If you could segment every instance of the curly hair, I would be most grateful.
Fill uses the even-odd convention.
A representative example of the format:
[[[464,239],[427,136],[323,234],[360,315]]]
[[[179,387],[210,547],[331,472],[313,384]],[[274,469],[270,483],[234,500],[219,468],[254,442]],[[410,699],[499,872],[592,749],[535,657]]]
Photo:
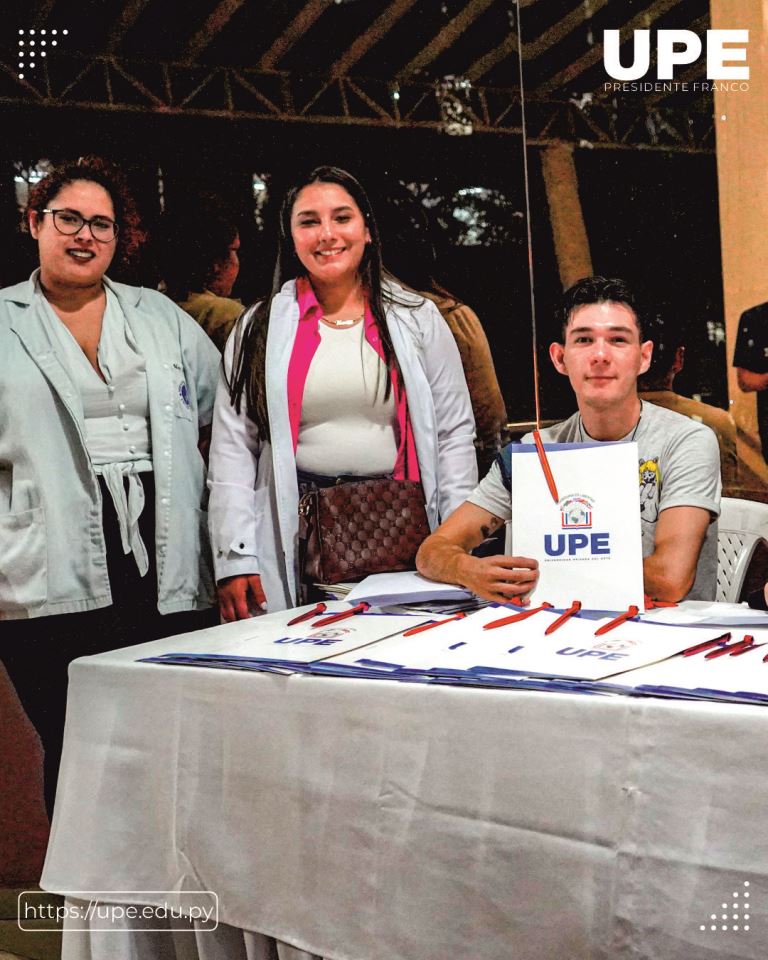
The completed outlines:
[[[32,188],[23,215],[22,228],[28,230],[29,215],[33,212],[39,216],[64,186],[79,181],[93,182],[102,187],[110,196],[119,228],[116,243],[116,259],[119,264],[126,265],[132,262],[146,238],[146,234],[140,225],[140,219],[135,202],[128,188],[126,180],[121,170],[109,161],[97,156],[90,155],[58,165]]]

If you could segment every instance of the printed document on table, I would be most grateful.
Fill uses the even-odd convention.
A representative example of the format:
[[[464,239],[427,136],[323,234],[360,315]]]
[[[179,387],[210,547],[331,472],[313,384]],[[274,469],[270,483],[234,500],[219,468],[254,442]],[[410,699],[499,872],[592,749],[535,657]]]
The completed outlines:
[[[338,666],[341,672],[349,673],[358,670],[366,675],[378,670],[389,675],[420,673],[434,677],[449,677],[458,672],[481,676],[521,675],[596,680],[667,658],[691,646],[717,636],[718,630],[679,628],[628,622],[599,637],[594,632],[609,620],[590,620],[573,617],[548,637],[544,630],[557,619],[557,614],[545,610],[517,623],[485,631],[484,625],[509,614],[509,608],[489,607],[467,617],[409,637],[393,636],[354,653],[335,656],[323,665],[324,672]]]
[[[531,595],[533,603],[549,602],[559,609],[579,599],[584,609],[623,611],[633,605],[644,609],[641,522],[638,506],[638,448],[634,442],[603,443],[545,444],[546,453],[556,486],[558,499],[554,501],[535,447],[531,443],[510,446],[512,483],[511,520],[506,551],[509,555],[535,558],[539,564],[539,579]],[[641,479],[641,504],[644,493]]]
[[[758,629],[749,628],[748,632],[755,642],[746,653],[735,656],[728,654],[708,659],[706,655],[711,649],[686,657],[680,656],[614,676],[606,685],[615,690],[632,690],[649,694],[678,695],[719,700],[759,702],[768,700],[768,664],[762,661],[768,653],[768,628]],[[733,631],[729,643],[733,644],[743,639],[746,630]]]
[[[367,613],[355,615],[326,626],[316,626],[318,622],[332,614],[349,610],[351,606],[345,602],[328,603],[325,612],[301,623],[290,626],[287,621],[313,609],[312,605],[212,628],[205,632],[208,642],[201,646],[202,632],[179,636],[177,650],[158,658],[148,658],[148,662],[183,658],[185,662],[199,661],[210,659],[239,661],[244,668],[249,663],[275,662],[280,664],[307,663],[343,652],[347,652],[416,626],[428,618]],[[185,645],[185,640],[193,638],[196,643]]]

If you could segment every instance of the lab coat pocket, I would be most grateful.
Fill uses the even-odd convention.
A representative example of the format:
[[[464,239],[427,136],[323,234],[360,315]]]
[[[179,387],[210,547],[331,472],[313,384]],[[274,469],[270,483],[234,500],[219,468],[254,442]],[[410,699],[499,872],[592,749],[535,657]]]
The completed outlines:
[[[16,513],[0,514],[0,610],[15,611],[33,609],[45,603],[47,599],[47,553],[44,510],[41,506]]]

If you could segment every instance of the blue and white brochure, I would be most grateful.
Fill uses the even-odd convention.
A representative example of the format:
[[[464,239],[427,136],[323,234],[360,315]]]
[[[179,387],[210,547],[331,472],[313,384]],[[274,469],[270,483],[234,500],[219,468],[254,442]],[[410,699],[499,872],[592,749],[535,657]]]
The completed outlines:
[[[668,658],[693,645],[717,637],[717,629],[687,629],[628,622],[601,636],[595,636],[597,630],[611,620],[572,617],[548,637],[544,632],[558,617],[558,612],[542,611],[524,620],[495,629],[483,630],[485,625],[504,616],[508,608],[488,607],[458,621],[453,621],[411,637],[393,636],[360,650],[331,657],[319,668],[325,673],[338,669],[340,673],[370,676],[378,674],[404,680],[417,675],[450,680],[468,677],[494,679],[500,683],[504,677],[531,676],[593,681]]]
[[[289,621],[312,610],[314,605],[257,617],[234,624],[227,624],[205,631],[180,637],[178,651],[143,660],[152,663],[168,663],[250,670],[271,669],[290,669],[295,665],[303,665],[341,653],[346,653],[417,625],[428,618],[409,616],[394,616],[372,613],[358,614],[325,626],[317,623],[333,614],[349,611],[352,607],[347,601],[328,602],[326,611],[298,624],[290,625]]]

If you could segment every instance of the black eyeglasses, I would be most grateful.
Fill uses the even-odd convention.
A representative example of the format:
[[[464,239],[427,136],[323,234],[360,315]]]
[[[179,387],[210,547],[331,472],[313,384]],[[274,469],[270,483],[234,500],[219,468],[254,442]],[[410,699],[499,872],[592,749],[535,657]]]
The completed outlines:
[[[51,214],[55,228],[63,235],[75,235],[87,224],[93,238],[102,243],[107,243],[113,241],[117,235],[119,227],[117,223],[106,217],[98,216],[88,219],[76,211],[67,209],[41,209],[41,214]]]

